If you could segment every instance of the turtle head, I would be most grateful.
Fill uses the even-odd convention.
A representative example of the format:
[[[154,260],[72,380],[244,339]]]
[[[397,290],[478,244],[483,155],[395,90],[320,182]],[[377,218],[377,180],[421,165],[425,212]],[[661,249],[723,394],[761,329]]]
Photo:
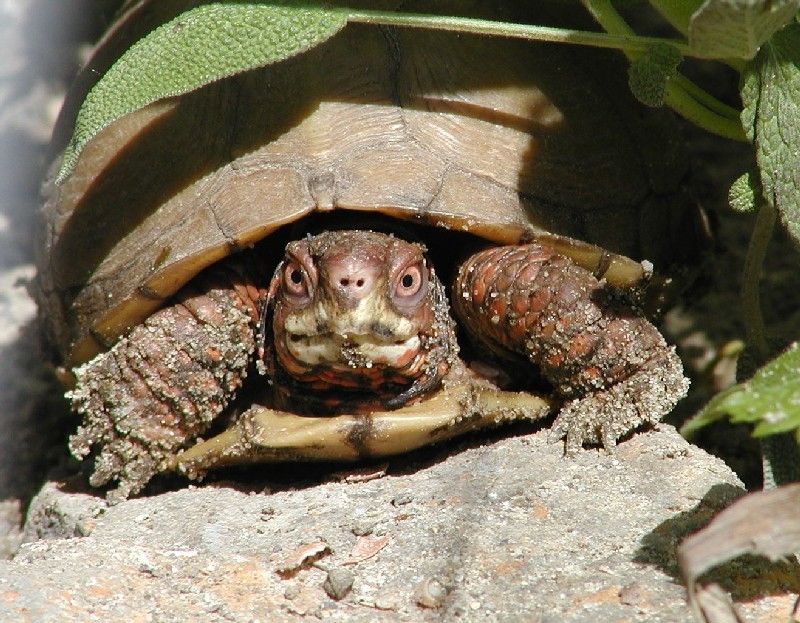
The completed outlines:
[[[377,406],[383,406],[411,387],[441,376],[440,363],[448,360],[455,344],[443,289],[426,259],[424,246],[386,234],[360,230],[356,231],[331,231],[290,243],[273,279],[270,307],[272,350],[273,362],[292,380],[311,385],[316,392],[352,392],[365,395],[350,401],[369,403],[378,396]],[[443,343],[448,352],[442,357]]]

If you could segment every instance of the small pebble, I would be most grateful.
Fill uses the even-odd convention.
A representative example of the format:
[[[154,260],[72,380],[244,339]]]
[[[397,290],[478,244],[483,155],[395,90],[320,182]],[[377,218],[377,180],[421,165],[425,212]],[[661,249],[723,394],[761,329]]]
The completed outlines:
[[[85,518],[76,522],[74,530],[76,536],[89,536],[93,531],[96,526],[96,522],[91,519]]]
[[[620,590],[619,595],[620,602],[623,604],[637,607],[644,608],[650,605],[650,595],[646,586],[639,582],[634,582],[625,586]]]
[[[284,597],[288,600],[292,600],[296,598],[300,593],[300,586],[297,584],[292,584],[286,588],[284,592]]]
[[[340,600],[346,596],[351,590],[354,580],[354,574],[349,570],[345,568],[336,568],[328,571],[323,587],[328,596],[335,600]]]
[[[373,519],[369,519],[365,518],[357,521],[351,528],[351,532],[356,536],[366,536],[371,534],[377,522]]]
[[[263,521],[268,521],[274,516],[276,511],[273,507],[267,506],[269,507],[265,507],[261,510],[260,519]]]
[[[447,594],[446,588],[436,578],[430,578],[422,581],[417,587],[415,591],[415,597],[416,603],[425,608],[437,608],[442,605]]]
[[[395,610],[399,607],[398,599],[396,595],[389,593],[381,594],[377,596],[374,602],[374,606],[378,609],[383,610]]]
[[[407,504],[412,502],[413,498],[410,493],[404,492],[392,498],[391,502],[393,506],[399,506]]]

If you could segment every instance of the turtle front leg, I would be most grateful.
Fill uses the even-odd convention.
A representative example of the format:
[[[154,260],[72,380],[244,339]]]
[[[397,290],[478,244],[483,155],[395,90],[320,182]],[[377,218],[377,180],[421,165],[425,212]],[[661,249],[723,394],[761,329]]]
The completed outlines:
[[[566,436],[566,453],[574,453],[585,443],[602,443],[610,451],[619,438],[644,423],[656,423],[687,393],[689,383],[678,356],[651,323],[614,299],[612,292],[589,272],[545,246],[532,244],[488,249],[473,256],[462,266],[454,285],[453,308],[473,337],[503,358],[525,355],[565,402],[550,433],[556,439]]]
[[[235,464],[311,460],[355,461],[368,458],[396,455],[472,431],[495,426],[515,420],[535,420],[546,416],[551,410],[551,404],[545,399],[529,393],[501,391],[475,381],[449,383],[429,399],[391,411],[378,411],[366,414],[325,417],[302,416],[258,406],[246,411],[232,428],[177,455],[171,466],[193,479],[201,478],[209,469]]]
[[[204,432],[235,394],[247,372],[255,347],[256,300],[260,293],[236,271],[219,267],[183,290],[174,303],[158,311],[111,348],[75,370],[76,386],[68,395],[74,409],[82,415],[82,424],[70,439],[70,450],[76,458],[83,458],[95,449],[97,456],[90,482],[95,487],[117,480],[118,487],[108,492],[108,501],[118,501],[138,492],[155,474],[163,470],[173,454]]]

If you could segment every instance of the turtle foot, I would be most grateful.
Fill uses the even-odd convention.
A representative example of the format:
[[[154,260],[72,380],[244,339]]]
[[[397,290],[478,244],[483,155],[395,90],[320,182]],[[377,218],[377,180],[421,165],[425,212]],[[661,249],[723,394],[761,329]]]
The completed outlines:
[[[658,356],[629,377],[604,390],[568,402],[561,410],[550,432],[550,442],[556,442],[566,436],[566,454],[572,455],[579,451],[584,444],[602,444],[609,452],[613,451],[617,440],[641,425],[654,424],[673,409],[677,402],[686,395],[690,381],[684,376],[682,365],[673,347],[666,347]]]
[[[204,432],[240,386],[255,346],[251,318],[235,288],[212,284],[197,292],[187,290],[176,304],[161,309],[108,350],[74,370],[77,386],[67,394],[73,407],[82,417],[82,424],[70,439],[70,451],[79,460],[96,451],[95,471],[90,480],[92,486],[101,486],[116,480],[120,486],[108,494],[109,499],[118,501],[136,493],[157,473],[162,471],[177,450],[186,446]]]
[[[106,501],[112,505],[118,503],[139,492],[150,480],[154,476],[161,471],[158,461],[142,448],[126,440],[118,440],[103,447],[95,460],[93,473],[90,479],[90,484],[95,487],[102,487],[115,479],[118,487],[106,491]]]

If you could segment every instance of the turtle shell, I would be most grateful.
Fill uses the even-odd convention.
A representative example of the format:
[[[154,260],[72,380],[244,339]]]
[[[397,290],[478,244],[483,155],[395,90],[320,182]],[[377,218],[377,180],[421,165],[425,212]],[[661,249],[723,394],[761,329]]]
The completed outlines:
[[[270,235],[276,229],[313,213],[337,210],[376,212],[405,220],[464,230],[500,245],[543,237],[586,267],[603,271],[609,281],[623,286],[642,278],[641,264],[616,254],[652,261],[658,269],[674,259],[674,240],[686,238],[681,228],[692,208],[680,191],[685,162],[669,116],[659,111],[645,111],[630,98],[619,57],[573,47],[425,31],[350,25],[325,44],[277,65],[236,75],[183,96],[159,101],[108,126],[85,147],[75,169],[61,185],[52,185],[44,211],[46,224],[40,264],[40,307],[50,337],[67,366],[86,361],[154,311],[203,268]],[[547,18],[519,14],[525,7],[487,8],[491,3],[444,3],[434,5],[437,12],[541,23]],[[142,34],[127,21],[103,40],[90,65],[91,74],[126,46],[119,41]],[[72,95],[60,125],[64,135],[80,95]],[[152,11],[139,19],[150,25],[170,15],[153,16],[153,3],[140,3]],[[431,2],[402,5],[405,11],[431,12]],[[77,88],[84,93],[89,86],[84,78]]]

